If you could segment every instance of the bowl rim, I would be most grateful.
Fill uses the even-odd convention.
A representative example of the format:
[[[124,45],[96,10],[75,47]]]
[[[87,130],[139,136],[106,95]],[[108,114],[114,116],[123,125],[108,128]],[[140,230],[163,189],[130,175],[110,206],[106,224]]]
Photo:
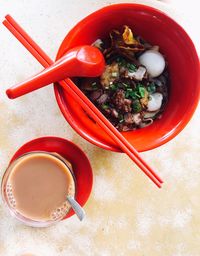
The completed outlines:
[[[159,14],[164,16],[178,28],[185,36],[193,52],[196,57],[196,61],[198,61],[199,71],[198,76],[198,80],[199,92],[195,99],[191,108],[183,120],[180,121],[171,131],[166,134],[158,141],[154,144],[149,146],[147,145],[144,150],[140,150],[138,151],[143,152],[154,149],[168,142],[177,136],[186,126],[189,122],[193,115],[198,105],[200,97],[200,64],[198,54],[194,44],[192,40],[188,34],[182,26],[176,21],[163,11],[151,6],[143,4],[135,3],[121,3],[117,4],[112,4],[99,9],[91,13],[78,22],[67,34],[63,40],[59,48],[56,56],[56,60],[58,59],[67,39],[67,44],[70,45],[70,42],[75,34],[78,33],[78,28],[83,25],[91,18],[97,14],[102,13],[106,11],[112,11],[117,10],[121,8],[143,8],[146,10],[157,12]],[[95,145],[104,149],[109,150],[116,152],[122,152],[120,148],[116,145],[117,146],[108,145],[100,140],[96,139],[92,136],[91,136],[79,127],[73,119],[68,115],[68,111],[66,110],[64,102],[62,89],[59,84],[54,84],[54,91],[57,103],[63,115],[66,120],[75,131],[85,139],[91,143]]]

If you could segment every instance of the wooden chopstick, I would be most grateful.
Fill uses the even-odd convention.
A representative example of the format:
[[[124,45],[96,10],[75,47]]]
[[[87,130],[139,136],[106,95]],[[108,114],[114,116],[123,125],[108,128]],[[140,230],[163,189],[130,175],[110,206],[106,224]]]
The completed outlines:
[[[59,82],[64,89],[82,106],[85,110],[110,136],[120,147],[138,166],[160,189],[162,181],[161,179],[152,169],[142,158],[137,151],[124,137],[105,117],[93,104],[79,89],[70,79],[66,79],[66,80]],[[50,65],[54,63],[46,54],[30,37],[17,23],[11,16],[7,15],[6,19],[3,23],[8,29],[29,51],[44,67],[48,67]]]

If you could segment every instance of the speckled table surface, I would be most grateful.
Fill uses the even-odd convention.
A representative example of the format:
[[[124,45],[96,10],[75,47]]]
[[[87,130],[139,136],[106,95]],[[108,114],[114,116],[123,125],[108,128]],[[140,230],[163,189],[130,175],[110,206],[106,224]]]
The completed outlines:
[[[36,137],[47,135],[55,135],[69,139],[81,147],[89,157],[94,171],[94,187],[90,198],[85,207],[87,217],[84,222],[80,223],[75,216],[52,227],[43,229],[35,229],[24,226],[12,218],[3,206],[0,198],[0,256],[18,256],[26,253],[30,253],[36,256],[91,255],[107,256],[111,255],[158,256],[200,256],[200,205],[199,201],[200,187],[200,164],[199,155],[200,147],[199,108],[186,128],[174,140],[159,148],[142,154],[159,172],[166,182],[164,186],[160,191],[141,173],[125,155],[105,151],[90,144],[76,134],[63,118],[56,104],[51,86],[13,101],[7,99],[4,92],[7,87],[30,76],[42,68],[1,24],[0,29],[0,83],[1,87],[0,100],[0,177],[1,178],[10,158],[17,148],[27,141]],[[50,56],[54,58],[60,43],[71,27],[82,18],[93,11],[108,4],[116,3],[120,1],[64,0],[53,0],[45,1],[33,0],[29,1],[7,0],[2,0],[0,4],[0,20],[9,12],[22,25],[47,52]],[[198,1],[164,1],[168,3],[153,0],[149,1],[137,1],[151,4],[165,11],[180,22],[191,35],[197,46],[200,45],[198,24],[200,20],[198,13]],[[173,8],[179,10],[178,15]]]

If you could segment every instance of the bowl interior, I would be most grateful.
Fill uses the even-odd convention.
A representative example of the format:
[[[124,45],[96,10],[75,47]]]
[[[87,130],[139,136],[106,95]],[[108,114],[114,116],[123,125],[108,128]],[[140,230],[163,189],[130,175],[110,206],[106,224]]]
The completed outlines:
[[[106,7],[90,15],[76,25],[69,33],[64,40],[58,52],[57,58],[61,57],[67,50],[75,46],[85,44],[90,44],[99,38],[107,38],[110,31],[115,28],[120,28],[125,24],[131,27],[134,33],[141,36],[154,45],[159,45],[161,51],[166,57],[168,64],[170,79],[170,94],[168,103],[161,119],[155,121],[152,125],[142,129],[134,131],[124,132],[123,134],[134,147],[139,151],[143,151],[151,149],[164,144],[175,136],[183,129],[190,119],[197,105],[199,98],[199,61],[193,43],[185,32],[178,24],[165,14],[153,8],[142,5],[134,4],[119,4]],[[100,127],[90,119],[79,105],[65,92],[60,87],[56,85],[55,90],[57,100],[62,112],[67,120],[76,131],[85,138],[98,146],[115,151],[121,151],[118,147]]]

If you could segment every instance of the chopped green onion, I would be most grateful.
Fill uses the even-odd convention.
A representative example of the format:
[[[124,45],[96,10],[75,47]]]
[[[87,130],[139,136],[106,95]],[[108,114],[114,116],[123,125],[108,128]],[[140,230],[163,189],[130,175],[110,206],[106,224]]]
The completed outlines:
[[[138,90],[142,98],[145,96],[146,89],[143,87],[139,87]]]
[[[129,98],[129,92],[127,90],[125,93],[125,98]]]
[[[94,82],[90,85],[92,85],[92,88],[97,89],[98,88],[97,83],[98,82]]]
[[[136,89],[139,95],[140,95],[140,99],[141,98],[145,97],[145,95],[147,91],[144,85],[140,83],[137,83],[137,85]]]
[[[108,109],[109,107],[109,105],[107,104],[102,104],[102,109]]]
[[[140,95],[136,92],[134,91],[131,96],[133,99],[137,98],[135,97],[140,98]]]
[[[142,107],[139,101],[140,100],[135,100],[132,105],[133,112],[137,113],[141,111],[142,109]]]
[[[155,83],[152,82],[147,88],[147,91],[152,94],[153,93],[157,90],[156,89]]]
[[[141,98],[141,96],[136,92],[138,91],[134,91],[130,88],[132,90],[128,90],[128,88],[125,94],[125,97],[128,98],[134,99]]]
[[[111,90],[117,90],[117,85],[115,84],[111,84],[110,86]]]
[[[123,82],[122,83],[125,87],[129,87],[130,85]]]
[[[118,57],[116,60],[120,66],[126,66],[126,62],[127,63],[125,59],[121,57]]]
[[[122,123],[124,121],[124,117],[121,113],[119,116],[119,123]]]
[[[127,67],[130,73],[131,72],[136,72],[137,68],[134,64],[130,63],[127,63]]]

